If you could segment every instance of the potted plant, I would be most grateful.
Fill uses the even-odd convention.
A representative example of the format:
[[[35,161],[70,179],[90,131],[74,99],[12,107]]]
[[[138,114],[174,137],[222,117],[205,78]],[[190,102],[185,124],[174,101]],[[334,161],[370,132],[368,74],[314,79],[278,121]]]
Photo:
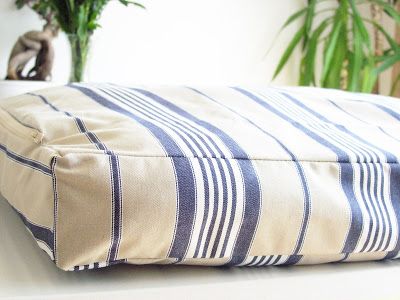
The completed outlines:
[[[382,14],[386,14],[390,18],[399,26],[400,22],[400,14],[395,8],[395,1],[373,0],[365,0],[361,1],[349,0],[326,1],[322,0],[307,0],[307,6],[290,16],[282,28],[283,29],[300,18],[304,18],[300,26],[282,56],[275,71],[274,78],[278,75],[287,63],[295,48],[301,44],[302,58],[300,68],[299,85],[317,85],[329,88],[339,88],[352,91],[371,92],[378,92],[379,74],[400,61],[400,46],[398,42],[381,24]],[[368,5],[372,13],[370,18],[363,16],[360,12],[360,7]],[[322,61],[321,68],[318,73],[317,55],[320,51],[322,55]],[[387,41],[388,47],[384,49],[382,39]],[[372,26],[372,31],[367,30],[367,24]],[[399,78],[393,78],[394,85],[398,82]]]
[[[95,30],[99,27],[98,20],[106,5],[111,0],[16,0],[17,7],[21,8],[23,5],[28,5],[36,11],[47,16],[50,15],[61,30],[67,34],[71,49],[71,55],[72,61],[71,63],[70,82],[78,82],[82,81],[87,59],[90,44],[90,40]],[[140,3],[127,0],[117,0],[122,4],[126,6],[132,4],[144,8]]]

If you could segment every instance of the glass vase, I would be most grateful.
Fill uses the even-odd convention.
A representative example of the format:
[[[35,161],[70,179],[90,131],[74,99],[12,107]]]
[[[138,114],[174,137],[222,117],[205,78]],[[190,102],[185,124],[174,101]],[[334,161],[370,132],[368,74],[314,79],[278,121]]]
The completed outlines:
[[[87,58],[89,50],[90,39],[90,35],[67,34],[70,45],[71,53],[71,68],[70,73],[69,82],[80,82],[84,80],[84,75]]]

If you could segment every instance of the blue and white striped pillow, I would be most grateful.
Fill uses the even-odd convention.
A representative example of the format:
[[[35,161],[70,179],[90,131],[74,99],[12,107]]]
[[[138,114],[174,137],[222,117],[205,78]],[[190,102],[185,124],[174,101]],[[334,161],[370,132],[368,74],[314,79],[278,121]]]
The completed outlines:
[[[78,270],[101,267],[118,263],[146,264],[150,263],[249,266],[309,264],[339,261],[374,260],[399,257],[400,201],[400,102],[394,98],[312,88],[236,87],[193,88],[189,87],[125,87],[106,84],[72,84],[15,97],[0,102],[0,190],[19,214],[43,250],[64,270]]]

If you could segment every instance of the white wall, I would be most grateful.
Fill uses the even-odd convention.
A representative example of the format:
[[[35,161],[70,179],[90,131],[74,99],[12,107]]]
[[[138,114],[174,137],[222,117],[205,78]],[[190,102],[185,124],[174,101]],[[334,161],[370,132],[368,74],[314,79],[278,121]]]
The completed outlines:
[[[102,28],[96,31],[93,37],[91,54],[88,64],[86,79],[90,81],[102,81],[123,83],[200,84],[235,84],[252,83],[257,84],[270,82],[276,64],[291,35],[290,29],[278,39],[269,55],[265,56],[267,50],[271,45],[279,28],[289,15],[304,5],[305,0],[144,0],[147,10],[142,10],[136,7],[125,8],[114,0],[106,8],[100,21]],[[41,22],[33,12],[26,8],[19,11],[15,9],[13,0],[0,0],[0,78],[5,76],[8,56],[13,45],[18,36],[29,30],[41,28]],[[67,39],[61,34],[55,41],[56,57],[52,80],[63,82],[68,79],[70,58]],[[279,84],[296,84],[298,57],[294,57],[290,68],[286,68],[282,74],[275,82]]]

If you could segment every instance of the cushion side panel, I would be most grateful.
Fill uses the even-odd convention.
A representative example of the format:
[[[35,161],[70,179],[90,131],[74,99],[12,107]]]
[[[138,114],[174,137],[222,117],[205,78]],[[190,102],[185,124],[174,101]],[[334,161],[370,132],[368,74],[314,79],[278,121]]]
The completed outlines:
[[[56,188],[57,192],[56,207],[56,261],[58,266],[63,269],[68,269],[72,266],[84,264],[95,261],[107,261],[111,235],[112,209],[112,182],[108,156],[104,155],[76,154],[70,154],[57,159],[55,167]]]

